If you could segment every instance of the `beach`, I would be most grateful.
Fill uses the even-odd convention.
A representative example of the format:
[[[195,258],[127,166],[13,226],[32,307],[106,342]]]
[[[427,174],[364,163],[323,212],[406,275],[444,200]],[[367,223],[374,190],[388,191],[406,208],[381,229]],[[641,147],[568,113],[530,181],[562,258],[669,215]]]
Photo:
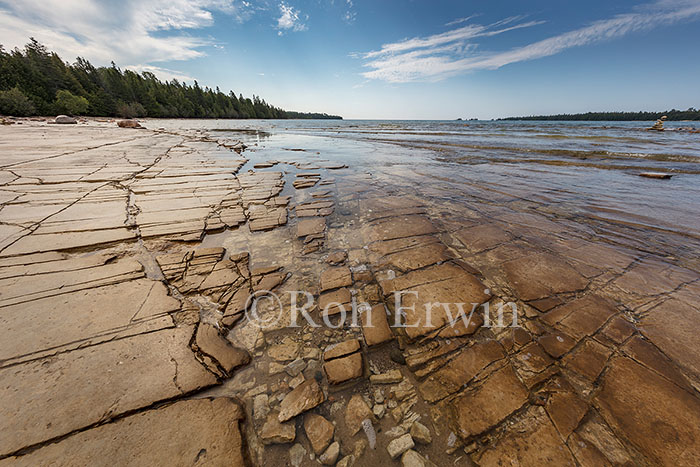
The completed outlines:
[[[438,465],[696,465],[700,459],[700,192],[700,135],[683,129],[698,123],[668,122],[664,132],[648,132],[644,122],[421,122],[375,121],[141,120],[144,129],[119,128],[114,121],[87,119],[70,126],[26,119],[0,128],[0,465],[125,464],[295,466]],[[668,180],[639,177],[644,172],[671,174]]]

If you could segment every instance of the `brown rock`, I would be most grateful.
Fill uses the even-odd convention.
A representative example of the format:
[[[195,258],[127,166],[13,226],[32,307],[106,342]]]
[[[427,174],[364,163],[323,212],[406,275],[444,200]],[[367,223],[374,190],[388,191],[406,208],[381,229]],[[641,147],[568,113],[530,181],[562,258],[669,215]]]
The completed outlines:
[[[513,465],[534,466],[554,465],[559,466],[575,466],[576,462],[567,448],[564,444],[544,411],[541,407],[532,407],[521,421],[509,429],[507,433],[493,445],[485,450],[477,460],[479,466],[493,466],[509,464]]]
[[[142,128],[142,127],[138,121],[128,119],[130,120],[118,120],[117,125],[121,128],[130,128],[135,129]]]
[[[304,412],[321,404],[325,399],[323,392],[317,382],[313,379],[304,382],[288,394],[282,401],[280,407],[280,412],[278,418],[280,422],[286,421]]]
[[[544,335],[538,338],[538,342],[550,356],[557,359],[569,351],[576,345],[576,341],[562,332],[553,332]]]
[[[507,278],[520,299],[527,301],[543,298],[560,293],[571,292],[582,290],[588,285],[588,281],[571,266],[562,259],[548,253],[538,253],[504,263],[503,268]]]
[[[296,434],[295,429],[295,425],[293,422],[281,423],[279,420],[279,414],[273,414],[275,413],[269,415],[265,423],[262,428],[260,435],[263,444],[277,444],[290,443],[294,441]]]
[[[319,461],[324,465],[335,465],[340,453],[340,444],[337,442],[333,442],[321,456],[319,456]]]
[[[234,347],[227,339],[223,337],[215,327],[209,324],[201,323],[198,328],[196,336],[196,344],[200,351],[215,359],[228,375],[232,370],[249,362],[250,358],[247,352],[241,349]]]
[[[362,423],[365,419],[374,420],[373,412],[364,400],[361,395],[355,393],[351,398],[346,407],[344,420],[346,426],[350,432],[350,436],[354,436],[362,427]]]
[[[318,234],[322,234],[325,230],[326,226],[325,219],[321,217],[317,218],[313,217],[315,218],[311,218],[300,220],[297,225],[297,237],[304,237],[310,235]]]
[[[574,371],[583,376],[591,382],[595,381],[605,366],[612,352],[611,350],[599,343],[590,339],[586,339],[586,341],[573,352],[563,359],[563,363],[566,368]]]
[[[347,252],[343,251],[340,251],[329,254],[326,260],[327,263],[334,265],[342,264],[347,258]]]
[[[333,344],[326,348],[324,352],[323,356],[326,361],[353,353],[359,350],[360,347],[358,339],[351,339],[339,343]]]
[[[383,303],[372,306],[371,310],[362,312],[360,316],[362,331],[367,346],[371,346],[383,343],[393,339],[394,335],[389,326],[385,309]]]
[[[576,429],[588,410],[588,404],[580,398],[572,391],[567,390],[562,391],[555,391],[547,400],[545,407],[556,428],[564,439],[568,438],[571,433]]]
[[[630,337],[636,330],[635,326],[627,320],[621,316],[616,316],[602,329],[601,333],[615,343],[620,344]]]
[[[332,440],[335,429],[333,424],[320,415],[309,413],[305,415],[303,424],[306,435],[310,442],[313,450],[316,455],[320,455],[328,446]]]
[[[434,402],[460,390],[482,370],[495,361],[505,357],[503,350],[497,341],[489,340],[472,346],[463,350],[443,367],[436,371],[418,386],[421,393],[428,402]]]
[[[350,269],[344,265],[339,267],[332,267],[325,270],[321,275],[321,281],[320,288],[321,292],[338,288],[350,286],[352,285],[352,275]]]
[[[327,316],[332,316],[341,312],[341,307],[345,312],[347,317],[352,311],[352,295],[349,289],[344,287],[339,289],[321,294],[319,297],[319,302],[318,304],[320,312],[322,316],[327,312]]]
[[[700,411],[700,401],[693,395],[646,368],[627,358],[615,358],[603,378],[601,390],[595,398],[602,415],[615,432],[624,433],[626,438],[640,451],[647,456],[651,464],[662,465],[696,465],[700,455]]]
[[[509,365],[489,376],[482,386],[472,392],[458,398],[452,408],[461,437],[466,439],[479,434],[499,423],[506,417],[526,403],[528,399],[528,393],[513,371],[512,367]]]
[[[543,316],[541,319],[551,326],[555,326],[559,328],[564,332],[577,340],[595,333],[610,317],[616,313],[616,309],[607,301],[601,297],[594,295],[587,295],[589,296],[574,300],[554,309]]]
[[[182,400],[156,409],[147,410],[72,435],[57,442],[45,445],[24,455],[0,461],[0,465],[28,466],[49,465],[92,465],[108,463],[114,465],[130,465],[136,461],[142,465],[177,465],[197,460],[213,465],[246,466],[240,424],[244,417],[244,411],[231,399],[223,398]]]
[[[324,370],[330,384],[338,384],[352,379],[361,377],[363,373],[363,361],[361,353],[356,353],[349,356],[335,359],[327,362],[323,366]]]

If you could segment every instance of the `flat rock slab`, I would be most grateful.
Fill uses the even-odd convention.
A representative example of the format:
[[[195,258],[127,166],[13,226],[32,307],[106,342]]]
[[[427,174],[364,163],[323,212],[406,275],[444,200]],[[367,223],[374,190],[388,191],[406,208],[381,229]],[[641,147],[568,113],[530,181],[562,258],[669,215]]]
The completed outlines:
[[[503,268],[509,283],[513,288],[520,299],[526,301],[539,299],[560,293],[573,292],[584,289],[588,285],[588,281],[570,265],[560,258],[548,253],[538,253],[504,263]]]
[[[482,386],[456,400],[452,408],[459,431],[458,435],[465,439],[479,434],[498,424],[505,418],[526,403],[528,399],[528,393],[524,386],[517,377],[511,366],[507,366],[489,376]]]
[[[305,237],[309,235],[321,234],[325,231],[326,225],[325,219],[322,217],[315,217],[311,218],[306,218],[299,221],[297,225],[297,237]]]
[[[532,407],[522,421],[514,426],[494,445],[482,453],[478,460],[479,466],[500,466],[508,463],[513,465],[532,466],[540,465],[573,466],[577,465],[571,453],[565,444],[560,439],[559,435],[544,411],[541,407]]]
[[[603,378],[601,389],[595,399],[605,420],[609,423],[615,432],[622,433],[640,451],[658,465],[696,465],[700,455],[700,413],[700,401],[694,396],[663,377],[627,358],[617,358],[612,362]]]
[[[25,447],[46,441],[111,418],[119,414],[151,405],[155,402],[173,398],[217,383],[215,376],[196,361],[189,344],[194,328],[184,326],[135,336],[84,348],[0,370],[0,398],[3,402],[0,408],[0,455],[7,455]]]
[[[355,353],[345,357],[339,358],[326,362],[323,367],[330,384],[339,384],[362,376],[363,370],[363,359],[361,353]]]
[[[352,339],[345,341],[328,346],[325,350],[323,356],[326,361],[353,353],[360,349],[359,341],[356,339]]]
[[[99,464],[126,465],[137,463],[141,465],[189,465],[194,462],[205,463],[209,465],[245,466],[243,441],[239,425],[244,417],[244,411],[230,398],[180,400],[167,406],[141,412],[73,435],[54,444],[49,444],[25,455],[0,461],[0,466],[27,466],[72,464],[77,465],[95,465]]]
[[[312,379],[306,381],[298,386],[283,399],[280,406],[280,412],[277,419],[281,422],[284,422],[296,416],[321,404],[325,399],[325,395],[316,381]]]
[[[389,325],[384,304],[378,304],[373,306],[370,310],[362,312],[360,316],[362,331],[364,337],[365,343],[369,346],[377,345],[394,339],[394,335]]]
[[[316,455],[320,455],[328,446],[332,440],[335,429],[335,427],[332,423],[322,416],[316,414],[308,413],[304,418],[303,425],[305,433],[311,444],[313,450]]]
[[[322,272],[321,276],[320,291],[322,292],[343,287],[352,286],[352,274],[350,270],[347,266],[330,267]]]

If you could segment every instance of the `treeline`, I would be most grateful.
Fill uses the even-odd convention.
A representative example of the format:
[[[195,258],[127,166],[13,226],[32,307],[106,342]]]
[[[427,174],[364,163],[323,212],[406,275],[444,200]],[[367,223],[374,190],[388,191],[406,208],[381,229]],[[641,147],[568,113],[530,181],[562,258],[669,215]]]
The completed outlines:
[[[700,111],[694,108],[690,108],[686,110],[678,110],[674,109],[663,112],[592,112],[577,114],[563,114],[542,116],[509,117],[498,120],[504,120],[527,121],[534,120],[557,121],[653,121],[658,119],[662,116],[667,116],[669,121],[700,120]]]
[[[24,116],[61,114],[133,118],[138,117],[172,118],[287,119],[341,119],[341,117],[319,113],[306,113],[286,111],[269,104],[257,96],[246,98],[231,91],[227,94],[207,87],[201,88],[196,81],[191,86],[174,79],[170,81],[161,81],[149,72],[138,73],[128,70],[122,70],[113,63],[110,67],[95,67],[86,60],[79,57],[73,65],[64,62],[56,53],[47,50],[45,46],[32,39],[23,50],[15,49],[8,52],[0,44],[0,115]]]

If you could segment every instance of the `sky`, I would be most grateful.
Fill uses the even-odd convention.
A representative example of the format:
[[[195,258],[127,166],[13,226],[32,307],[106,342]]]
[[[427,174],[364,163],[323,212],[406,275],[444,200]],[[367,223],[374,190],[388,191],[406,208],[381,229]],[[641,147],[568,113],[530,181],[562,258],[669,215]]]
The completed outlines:
[[[152,72],[162,79],[177,79],[259,97],[286,110],[325,112],[351,119],[415,119],[496,118],[505,116],[623,110],[628,111],[700,108],[700,0],[601,1],[529,0],[451,1],[385,0],[0,0],[0,43],[7,49],[22,47],[32,36],[71,63],[80,55],[96,65],[107,65],[112,61],[122,68]]]

